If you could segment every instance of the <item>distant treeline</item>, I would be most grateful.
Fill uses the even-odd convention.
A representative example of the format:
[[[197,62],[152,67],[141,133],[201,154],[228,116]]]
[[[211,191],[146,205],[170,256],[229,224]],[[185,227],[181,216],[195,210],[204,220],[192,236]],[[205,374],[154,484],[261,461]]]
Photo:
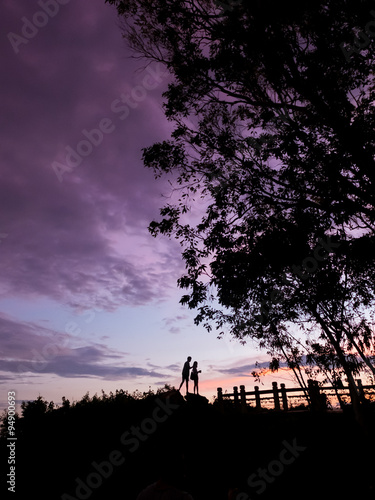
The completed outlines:
[[[53,401],[48,402],[43,396],[38,396],[35,400],[23,401],[21,405],[21,417],[17,412],[16,416],[17,426],[17,431],[22,434],[23,431],[30,423],[35,424],[45,418],[50,418],[55,419],[70,414],[76,417],[87,415],[87,411],[95,413],[109,410],[114,411],[128,407],[128,409],[135,409],[134,403],[138,401],[145,400],[163,394],[172,389],[167,383],[163,388],[158,389],[154,391],[150,389],[146,392],[142,392],[138,390],[131,392],[121,389],[106,394],[102,389],[100,397],[96,392],[91,398],[88,391],[80,400],[71,402],[63,395],[61,404],[54,403]],[[5,409],[1,417],[0,432],[0,437],[4,439],[7,435],[7,412]]]

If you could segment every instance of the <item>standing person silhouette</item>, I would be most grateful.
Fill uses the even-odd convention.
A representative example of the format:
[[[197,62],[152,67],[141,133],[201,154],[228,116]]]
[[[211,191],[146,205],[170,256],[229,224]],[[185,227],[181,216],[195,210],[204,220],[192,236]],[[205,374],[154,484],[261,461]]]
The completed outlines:
[[[179,391],[180,390],[184,382],[185,380],[186,382],[186,394],[188,394],[188,386],[189,376],[189,372],[192,367],[190,366],[190,362],[192,358],[189,355],[187,359],[187,360],[184,364],[182,372],[182,381],[179,387]]]
[[[196,360],[193,364],[191,376],[191,378],[194,382],[194,390],[193,388],[194,395],[196,390],[197,394],[198,395],[199,395],[198,388],[198,382],[199,376],[198,378],[198,373],[201,373],[201,370],[197,371],[198,363]]]

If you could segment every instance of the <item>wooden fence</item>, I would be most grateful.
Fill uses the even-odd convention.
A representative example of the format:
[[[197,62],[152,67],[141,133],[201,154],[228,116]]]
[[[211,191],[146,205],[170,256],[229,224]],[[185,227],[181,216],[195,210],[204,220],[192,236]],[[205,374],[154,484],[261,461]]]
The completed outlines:
[[[217,397],[218,403],[222,405],[224,401],[232,401],[235,407],[239,407],[245,412],[248,406],[254,406],[259,411],[263,410],[262,403],[272,401],[274,410],[281,411],[281,405],[283,410],[287,411],[291,409],[291,400],[296,398],[301,399],[313,410],[323,410],[327,408],[327,397],[335,397],[341,406],[349,394],[349,387],[342,387],[326,386],[320,387],[317,381],[309,380],[308,385],[306,389],[298,388],[286,388],[284,383],[281,384],[279,389],[277,382],[272,382],[272,389],[266,390],[259,390],[259,386],[255,386],[253,391],[245,391],[245,386],[241,384],[239,392],[237,386],[233,387],[233,393],[223,393],[222,388],[217,388]],[[362,385],[362,381],[358,378],[357,383],[358,393],[362,402],[367,403],[373,399],[375,389],[375,385]]]

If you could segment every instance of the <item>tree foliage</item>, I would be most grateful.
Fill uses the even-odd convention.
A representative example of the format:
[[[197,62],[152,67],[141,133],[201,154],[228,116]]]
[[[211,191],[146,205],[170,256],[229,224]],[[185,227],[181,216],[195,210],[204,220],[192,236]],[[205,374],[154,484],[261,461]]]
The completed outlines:
[[[268,349],[274,359],[284,359],[299,378],[298,369],[304,356],[325,370],[334,370],[337,363],[348,378],[355,398],[354,375],[363,367],[374,373],[374,338],[371,313],[374,304],[375,192],[374,78],[373,5],[370,1],[281,2],[232,2],[227,10],[211,0],[106,0],[116,6],[123,23],[124,33],[131,46],[142,57],[163,62],[174,77],[165,94],[165,115],[176,124],[171,138],[144,149],[144,163],[159,176],[167,173],[174,184],[174,201],[161,210],[161,220],[150,223],[151,233],[176,237],[181,244],[187,272],[179,279],[179,286],[187,291],[180,301],[199,312],[195,321],[204,323],[209,330],[214,324],[220,333],[225,327],[243,341],[249,336]],[[191,224],[188,213],[193,208],[201,211],[199,223]],[[305,332],[305,342],[292,334],[291,324]],[[324,353],[333,352],[333,362]]]

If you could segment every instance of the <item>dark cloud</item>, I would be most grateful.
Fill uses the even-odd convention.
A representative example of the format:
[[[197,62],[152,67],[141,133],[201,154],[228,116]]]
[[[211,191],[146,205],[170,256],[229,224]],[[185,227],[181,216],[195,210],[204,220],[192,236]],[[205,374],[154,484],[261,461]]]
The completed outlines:
[[[269,360],[268,362],[256,363],[254,363],[246,365],[237,366],[230,368],[216,368],[216,371],[223,374],[231,376],[251,376],[252,371],[263,368],[268,368],[269,366]]]
[[[230,368],[225,368],[215,367],[212,365],[209,367],[222,374],[235,377],[252,377],[252,372],[257,371],[263,369],[269,369],[270,361],[266,361],[260,362],[255,362],[248,364],[242,365],[244,364],[239,364],[238,366],[234,366]],[[286,367],[288,365],[284,362],[280,362],[280,368]],[[303,364],[305,364],[305,359],[303,359]]]
[[[6,295],[44,296],[73,306],[90,307],[95,296],[99,306],[111,310],[121,305],[140,305],[166,296],[178,276],[173,274],[181,262],[175,255],[165,255],[156,249],[147,231],[148,223],[157,216],[163,184],[155,182],[152,172],[146,171],[141,163],[141,148],[165,137],[169,125],[163,125],[160,97],[165,81],[133,109],[124,121],[111,108],[113,101],[142,81],[142,72],[135,71],[139,64],[132,59],[123,41],[114,9],[99,0],[83,0],[60,6],[59,13],[26,44],[20,45],[17,55],[6,36],[1,37],[6,55],[3,63],[1,84],[2,109],[1,120],[3,143],[0,160],[0,233],[9,234],[0,247],[1,294]],[[75,149],[84,136],[82,131],[96,129],[103,118],[112,119],[114,128],[79,166],[59,181],[52,167],[54,161],[65,162],[67,145]],[[39,7],[37,3],[24,0],[16,3],[7,1],[3,6],[2,21],[8,32],[21,33],[24,17],[31,19]],[[138,251],[155,253],[155,260],[147,264],[136,258]],[[163,270],[163,264],[168,261],[171,266]]]
[[[48,346],[57,345],[61,352],[74,338],[66,334],[56,332],[36,324],[20,322],[1,313],[0,318],[0,356],[2,360],[2,365],[4,367],[5,359],[9,359],[21,361],[31,361],[33,352],[48,356]]]
[[[102,364],[98,362],[106,359],[105,353],[101,356],[97,363],[84,361],[77,357],[77,354],[73,348],[70,355],[58,355],[52,360],[44,361],[36,357],[32,362],[22,363],[18,361],[11,361],[3,360],[1,363],[3,371],[13,373],[20,375],[24,374],[28,377],[28,372],[36,372],[39,374],[54,374],[66,378],[98,378],[112,381],[126,379],[134,379],[138,377],[155,377],[159,378],[163,376],[163,373],[151,371],[138,367],[131,367]]]
[[[160,371],[149,370],[141,367],[127,366],[125,360],[127,353],[122,353],[108,348],[105,344],[91,343],[76,347],[77,339],[71,335],[58,333],[31,323],[22,323],[2,315],[0,319],[0,369],[2,373],[0,377],[0,383],[13,379],[15,374],[28,376],[38,374],[53,374],[63,377],[75,378],[79,377],[92,378],[100,378],[106,380],[115,380],[142,377],[160,378],[165,375]]]
[[[3,375],[0,374],[0,385],[2,382],[6,382],[10,381],[12,382],[14,381],[14,377],[13,376],[9,376]]]
[[[166,367],[166,369],[173,371],[181,369],[181,366],[178,364],[171,364]]]

